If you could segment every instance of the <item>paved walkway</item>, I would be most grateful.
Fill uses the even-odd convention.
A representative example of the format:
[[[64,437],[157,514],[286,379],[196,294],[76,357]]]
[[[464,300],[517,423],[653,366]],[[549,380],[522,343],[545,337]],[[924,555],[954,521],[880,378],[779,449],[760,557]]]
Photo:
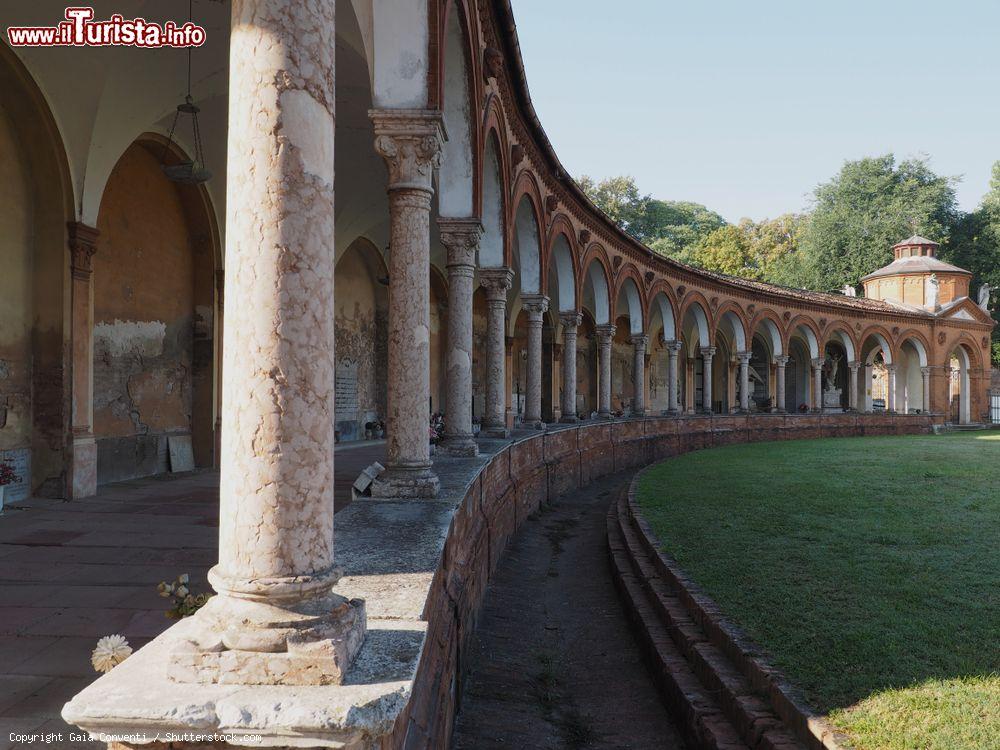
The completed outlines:
[[[0,748],[97,749],[104,746],[88,741],[69,742],[70,728],[58,717],[64,702],[96,678],[89,659],[97,639],[105,635],[121,633],[136,650],[173,623],[163,615],[169,603],[155,592],[157,583],[189,572],[195,592],[208,590],[205,575],[217,559],[218,509],[218,474],[212,470],[190,474],[143,479],[104,486],[96,497],[78,501],[31,500],[0,515]],[[361,469],[384,456],[384,443],[337,447],[335,469],[335,501],[338,511],[350,502],[350,486]],[[17,742],[10,740],[10,732],[62,732],[63,742]]]
[[[641,653],[633,638],[611,577],[606,538],[606,513],[614,492],[628,477],[619,475],[604,479],[559,500],[526,522],[513,540],[489,589],[473,646],[471,674],[466,678],[454,738],[454,750],[619,748],[671,750],[683,745],[642,662]]]

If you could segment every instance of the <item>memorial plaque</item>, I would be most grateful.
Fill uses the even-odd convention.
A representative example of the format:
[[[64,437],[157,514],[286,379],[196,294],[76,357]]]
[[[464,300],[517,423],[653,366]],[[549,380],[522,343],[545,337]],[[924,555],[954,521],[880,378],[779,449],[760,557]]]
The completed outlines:
[[[30,495],[30,460],[31,456],[29,448],[0,451],[0,459],[11,465],[14,474],[20,478],[20,482],[7,486],[5,502],[10,503],[23,501],[28,499]]]
[[[170,470],[172,473],[193,471],[195,468],[191,435],[187,434],[185,435],[169,435],[167,439],[169,456]]]
[[[343,421],[356,421],[358,410],[358,363],[349,361],[337,364],[335,379],[335,421],[339,423]]]

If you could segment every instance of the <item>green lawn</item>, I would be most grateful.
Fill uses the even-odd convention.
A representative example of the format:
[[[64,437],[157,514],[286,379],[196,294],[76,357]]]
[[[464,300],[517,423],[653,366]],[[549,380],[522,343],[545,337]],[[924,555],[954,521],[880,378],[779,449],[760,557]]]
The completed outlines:
[[[810,700],[863,749],[938,750],[1000,748],[1000,434],[962,433],[953,435],[831,439],[734,446],[692,453],[667,461],[647,472],[639,487],[639,504],[665,548],[723,609],[730,619],[745,629]]]

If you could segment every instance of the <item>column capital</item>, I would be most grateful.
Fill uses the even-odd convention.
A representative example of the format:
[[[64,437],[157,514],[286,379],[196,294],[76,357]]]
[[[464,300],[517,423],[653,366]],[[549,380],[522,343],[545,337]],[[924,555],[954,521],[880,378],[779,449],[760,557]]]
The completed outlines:
[[[703,357],[710,358],[716,354],[717,348],[713,346],[706,347],[701,347],[700,352]]]
[[[560,320],[563,326],[569,328],[574,328],[579,326],[582,322],[583,317],[582,313],[574,311],[565,311],[560,313]]]
[[[439,166],[443,141],[442,116],[439,111],[419,109],[371,109],[369,114],[374,126],[376,151],[385,161],[389,171],[389,190],[410,189],[433,193],[432,179],[434,170]]]
[[[637,334],[630,337],[630,341],[634,346],[639,347],[644,349],[647,347],[649,340],[649,336],[645,334]]]
[[[820,369],[824,366],[825,362],[825,358],[815,358],[811,360],[811,364],[814,369]]]
[[[752,357],[752,352],[748,351],[738,352],[736,355],[741,365],[744,364],[749,364],[749,362]]]
[[[860,361],[853,361],[848,363],[849,369],[856,371],[864,364]]]
[[[447,267],[476,266],[476,254],[484,229],[480,220],[474,217],[466,218],[441,218],[437,219],[440,239],[447,251]]]
[[[547,296],[539,294],[521,294],[522,307],[528,314],[530,322],[534,322],[541,323],[543,314],[548,311],[549,299]]]
[[[512,286],[514,273],[510,268],[505,267],[479,269],[480,285],[484,287],[489,302],[506,302],[508,293]]]
[[[93,271],[92,258],[96,252],[96,241],[100,234],[98,229],[79,222],[67,222],[68,242],[71,254],[71,269],[73,277],[83,280],[89,280]]]
[[[785,367],[790,360],[790,356],[786,355],[782,355],[774,358],[775,364],[780,367]]]
[[[885,364],[884,366],[887,371],[888,372],[893,374],[895,373],[897,369],[897,365],[895,364]]]
[[[932,371],[932,368],[928,366],[929,367],[921,367],[921,371],[922,375],[930,375]]]
[[[675,339],[669,340],[664,340],[664,345],[668,352],[670,352],[671,356],[675,356],[681,350],[683,346],[683,342],[679,340]]]
[[[595,327],[598,338],[600,343],[611,342],[618,328],[613,324],[602,324]]]

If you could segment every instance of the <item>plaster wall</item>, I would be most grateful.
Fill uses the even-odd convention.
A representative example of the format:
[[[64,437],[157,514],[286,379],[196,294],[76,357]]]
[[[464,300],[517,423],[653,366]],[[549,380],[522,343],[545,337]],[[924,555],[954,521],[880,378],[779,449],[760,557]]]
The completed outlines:
[[[176,187],[163,176],[156,158],[141,145],[133,145],[126,151],[110,175],[98,219],[100,234],[94,265],[94,432],[98,447],[98,482],[104,483],[167,471],[167,434],[191,434],[193,381],[195,310],[192,242]]]

